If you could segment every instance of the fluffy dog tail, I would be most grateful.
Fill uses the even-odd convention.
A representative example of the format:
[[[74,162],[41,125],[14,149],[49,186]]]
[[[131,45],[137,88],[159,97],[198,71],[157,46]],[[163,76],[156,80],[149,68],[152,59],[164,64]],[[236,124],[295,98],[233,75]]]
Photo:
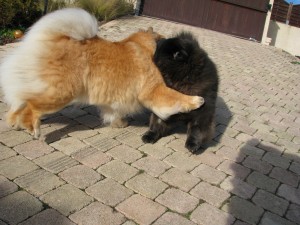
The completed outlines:
[[[45,58],[44,53],[50,51],[52,46],[48,44],[55,41],[55,39],[61,36],[66,36],[76,40],[82,40],[91,38],[97,35],[98,27],[96,19],[84,10],[76,8],[69,8],[60,10],[50,13],[43,17],[33,25],[19,46],[10,51],[0,67],[0,83],[3,89],[6,101],[10,106],[12,111],[16,111],[23,107],[26,103],[24,95],[42,93],[47,87],[46,83],[41,80],[39,75],[43,68],[41,68],[41,60]]]
[[[97,35],[98,27],[97,20],[91,15],[83,9],[75,8],[64,8],[66,9],[59,10],[52,12],[41,18],[38,22],[34,24],[25,37],[24,41],[41,41],[50,40],[56,37],[61,35],[70,37],[76,40],[82,40],[86,39],[91,38]]]

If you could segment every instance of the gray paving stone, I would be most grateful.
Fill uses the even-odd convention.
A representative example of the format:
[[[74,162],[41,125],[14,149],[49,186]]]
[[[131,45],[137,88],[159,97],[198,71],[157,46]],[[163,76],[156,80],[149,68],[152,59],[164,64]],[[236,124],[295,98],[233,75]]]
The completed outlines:
[[[107,224],[108,225],[118,225],[123,223],[126,219],[121,213],[115,211],[111,208],[99,202],[95,202],[77,212],[71,215],[70,214],[70,219],[76,223],[76,224],[93,225]]]
[[[289,204],[288,201],[287,201],[272,194],[263,190],[258,190],[255,194],[252,200],[255,204],[265,209],[281,216],[283,216],[285,213]]]
[[[197,177],[212,184],[217,185],[219,184],[225,179],[226,175],[226,174],[213,168],[208,166],[204,164],[202,164],[199,166],[191,172],[192,175]]]
[[[122,162],[117,160],[114,160],[100,167],[97,171],[105,176],[113,179],[122,184],[123,183],[128,180],[132,177],[136,175],[138,172],[138,170],[133,167],[126,164]]]
[[[237,220],[236,221],[233,225],[250,225],[248,223]]]
[[[264,174],[268,174],[271,170],[272,168],[271,164],[268,163],[264,161],[258,159],[255,157],[249,156],[243,161],[243,165],[247,167],[257,171]]]
[[[157,197],[160,194],[167,188],[168,188],[168,185],[163,182],[162,181],[151,176],[145,173],[143,173],[134,177],[126,182],[125,186],[142,195],[148,198],[153,199]]]
[[[258,158],[261,158],[265,152],[265,151],[262,150],[262,149],[249,145],[245,144],[247,145],[245,145],[239,150],[243,153],[250,156]]]
[[[115,128],[108,126],[104,127],[95,128],[95,130],[103,135],[106,135],[108,137],[115,138],[115,137],[128,132],[126,129],[120,128]]]
[[[6,221],[10,224],[16,224],[39,212],[43,209],[43,207],[42,203],[31,195],[24,191],[19,191],[0,199],[0,219],[4,221]]]
[[[63,153],[56,151],[46,155],[34,160],[35,163],[45,169],[51,172],[52,173],[58,173],[66,169],[74,166],[78,164],[78,162],[70,157],[63,154]]]
[[[141,141],[141,136],[136,134],[132,132],[127,132],[117,136],[116,139],[117,140],[133,148],[137,148],[143,145],[144,144],[142,140]]]
[[[199,201],[198,199],[178,189],[172,188],[167,190],[162,194],[156,198],[156,201],[161,204],[177,212],[184,214],[189,212],[192,210],[198,205]]]
[[[178,214],[170,212],[167,212],[162,216],[154,223],[152,224],[154,225],[196,225],[195,223],[185,218]]]
[[[16,155],[17,153],[10,148],[9,148],[5,146],[0,143],[0,161],[4,159],[6,159]]]
[[[222,171],[230,175],[235,176],[241,179],[243,179],[249,175],[251,171],[248,168],[234,162],[229,160],[226,160],[220,164],[217,169]]]
[[[233,216],[217,208],[206,203],[203,203],[194,210],[191,215],[191,220],[198,224],[205,225],[210,225],[214,224],[223,225],[228,225],[232,224],[235,220]]]
[[[246,156],[245,154],[238,150],[233,149],[225,146],[222,146],[216,153],[216,154],[224,158],[224,159],[228,159],[237,162],[242,162]]]
[[[150,156],[146,156],[148,157],[144,157],[133,163],[132,166],[144,171],[152,176],[157,177],[163,173],[168,169],[171,167],[171,166],[162,161]]]
[[[188,154],[190,153],[188,149],[185,146],[185,140],[181,139],[174,139],[176,140],[172,140],[169,144],[168,142],[167,147],[174,150],[175,151],[184,153],[188,153]]]
[[[299,175],[300,177],[300,163],[294,162],[293,161],[289,169],[289,170]]]
[[[275,193],[280,183],[280,182],[265,175],[255,171],[253,171],[247,178],[247,182],[252,185],[259,188],[266,190],[270,192]]]
[[[18,178],[14,180],[14,182],[27,191],[36,196],[39,196],[47,192],[64,184],[65,182],[62,180],[57,176],[45,170],[41,169],[37,169]]]
[[[19,224],[20,225],[42,225],[40,224],[47,225],[59,225],[57,224],[64,225],[76,225],[72,222],[66,217],[56,211],[52,209],[47,209],[43,211],[34,216]]]
[[[266,212],[262,218],[260,224],[261,225],[296,225],[296,224],[281,217],[275,214],[268,212]]]
[[[18,190],[18,186],[12,182],[8,180],[8,179],[1,175],[0,176],[0,198],[1,198]]]
[[[264,212],[262,208],[257,206],[250,202],[238,197],[235,196],[230,199],[229,203],[227,203],[221,208],[225,211],[231,214],[237,218],[242,220],[250,224],[256,224],[259,222],[260,218]]]
[[[69,183],[81,189],[84,189],[92,185],[103,178],[101,175],[90,168],[86,166],[82,165],[78,165],[67,169],[60,173],[58,175]]]
[[[99,135],[94,136],[83,140],[84,142],[93,147],[97,149],[103,151],[101,152],[105,152],[112,148],[121,144],[120,142],[113,139],[109,136],[103,134],[99,134]]]
[[[33,163],[24,157],[19,155],[17,156],[15,156],[2,161],[0,161],[0,174],[1,174],[10,179],[14,179],[25,174],[34,170],[38,169],[38,167]]]
[[[41,196],[40,199],[51,207],[55,209],[64,215],[67,216],[72,213],[79,210],[93,201],[93,198],[89,196],[85,193],[80,190],[69,184],[67,184],[60,187]]]
[[[5,121],[0,119],[0,132],[3,132],[11,130],[11,129],[7,124]]]
[[[167,183],[180,189],[186,192],[187,192],[192,188],[198,183],[200,182],[200,179],[191,175],[190,174],[176,168],[172,168],[170,169],[160,176],[160,179]]]
[[[8,224],[0,220],[0,225],[8,225]]]
[[[122,213],[127,217],[131,219],[132,219],[139,224],[147,225],[150,224],[162,215],[166,210],[166,208],[157,203],[150,200],[140,195],[136,194],[127,199],[116,207],[116,209]]]
[[[0,133],[0,139],[2,143],[9,147],[13,147],[15,146],[29,141],[32,140],[32,136],[29,134],[22,131],[19,131],[11,130],[6,132]],[[19,138],[16,138],[17,137]]]
[[[130,220],[127,220],[126,222],[121,225],[138,225],[136,223]]]
[[[215,186],[213,186],[205,182],[202,182],[200,183],[190,191],[190,194],[198,198],[203,200],[212,205],[216,207],[220,207],[230,196],[230,194],[226,191],[222,189]]]
[[[229,176],[222,182],[220,186],[221,188],[230,192],[242,198],[246,199],[250,199],[254,194],[256,190],[257,189],[253,186],[245,182],[240,179],[233,176]]]
[[[68,129],[63,129],[62,131],[67,134],[67,135],[80,140],[83,140],[96,135],[99,133],[97,131],[89,128],[83,125],[76,125],[74,126],[73,126]]]
[[[144,155],[140,153],[140,152],[132,148],[122,144],[122,145],[117,146],[108,151],[107,154],[111,156],[116,159],[117,159],[126,163],[130,163],[134,162],[139,159]]]
[[[31,160],[39,157],[50,153],[55,150],[50,146],[48,145],[43,141],[38,140],[34,140],[14,147],[14,150],[18,152],[20,154]]]
[[[86,147],[86,144],[77,139],[72,137],[67,137],[69,138],[65,138],[51,144],[50,145],[54,148],[68,155],[74,154],[76,152]]]
[[[295,204],[291,204],[289,207],[289,208],[286,214],[286,218],[287,218],[292,221],[299,224],[300,222],[300,206]]]
[[[188,172],[192,170],[197,166],[201,163],[200,162],[190,157],[186,154],[179,152],[174,152],[173,154],[164,159],[164,161],[172,166],[177,168]]]
[[[220,165],[223,160],[224,162],[224,158],[223,157],[212,152],[206,151],[201,154],[196,156],[192,155],[191,157],[195,159],[200,161],[202,163],[212,167],[215,168],[219,165]]]
[[[83,115],[83,116],[75,118],[76,121],[90,128],[94,128],[99,126],[103,124],[102,123],[99,117],[98,117],[91,115]]]
[[[173,153],[173,149],[172,151],[171,149],[166,147],[159,144],[145,144],[139,148],[139,150],[147,154],[152,156],[153,157],[161,160],[165,158],[172,153]]]
[[[85,190],[87,194],[91,195],[99,201],[107,205],[111,206],[115,206],[126,199],[130,197],[133,193],[133,191],[120,184],[113,180],[109,178],[106,178],[106,179],[99,182],[91,186]]]
[[[299,188],[297,189],[288,185],[284,184],[282,184],[279,188],[277,192],[277,196],[278,195],[290,201],[299,205],[300,205],[300,190]]]
[[[112,158],[101,151],[95,148],[91,147],[87,147],[77,152],[70,156],[85,165],[93,169],[97,169],[100,166],[109,162]]]
[[[300,179],[300,177],[293,173],[289,171],[283,169],[279,167],[274,167],[269,176],[276,179],[277,180],[288,185],[295,187],[297,187]]]
[[[280,168],[287,169],[290,165],[291,160],[288,159],[279,155],[278,153],[268,152],[264,155],[264,156],[262,160],[266,161],[275,166],[282,167]]]

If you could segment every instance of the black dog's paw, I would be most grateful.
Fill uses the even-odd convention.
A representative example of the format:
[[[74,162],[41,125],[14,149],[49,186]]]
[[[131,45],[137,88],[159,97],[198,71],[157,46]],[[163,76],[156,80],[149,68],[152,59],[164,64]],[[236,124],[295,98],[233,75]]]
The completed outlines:
[[[185,144],[185,146],[190,152],[194,153],[200,150],[201,148],[201,143],[196,140],[192,138],[188,138]]]
[[[146,132],[142,137],[142,141],[145,143],[155,143],[159,138],[157,134],[157,133],[154,132],[149,130],[149,131]]]

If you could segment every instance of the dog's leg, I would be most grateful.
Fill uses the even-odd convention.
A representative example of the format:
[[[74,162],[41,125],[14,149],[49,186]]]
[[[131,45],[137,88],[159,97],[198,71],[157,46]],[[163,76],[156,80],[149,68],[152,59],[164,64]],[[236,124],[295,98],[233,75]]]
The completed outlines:
[[[159,84],[150,90],[146,90],[139,94],[139,98],[140,102],[147,108],[148,108],[160,118],[163,120],[165,120],[172,115],[179,113],[189,112],[190,111],[198,108],[204,104],[204,98],[197,96],[191,96],[185,95],[168,87],[163,84]]]
[[[188,123],[187,138],[185,145],[185,146],[189,151],[193,153],[197,151],[201,148],[201,144],[203,143],[203,132],[200,128],[198,124],[193,124],[193,121],[192,121]]]
[[[168,131],[168,127],[167,123],[152,113],[150,119],[149,129],[142,137],[143,142],[146,143],[154,143],[160,139],[162,137],[166,135]]]
[[[206,122],[208,121],[203,122],[199,121],[191,121],[188,123],[187,138],[185,145],[187,149],[193,153],[199,150],[203,145],[211,139],[214,133],[214,129],[215,125],[213,120],[208,118],[201,118],[201,117],[197,119],[201,119],[205,120],[206,119],[212,122]]]
[[[9,126],[16,130],[20,130],[21,128],[21,118],[22,112],[24,109],[26,105],[27,104],[23,104],[16,108],[11,108],[7,114],[6,116],[6,120],[8,125]]]
[[[116,112],[115,110],[108,106],[105,106],[101,107],[101,114],[103,121],[104,124],[110,124],[111,127],[116,128],[123,128],[128,126],[128,121]]]

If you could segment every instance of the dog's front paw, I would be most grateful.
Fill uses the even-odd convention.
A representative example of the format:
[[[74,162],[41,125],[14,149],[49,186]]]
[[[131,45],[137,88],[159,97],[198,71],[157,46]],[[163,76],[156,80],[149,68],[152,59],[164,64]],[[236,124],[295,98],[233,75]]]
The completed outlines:
[[[194,96],[192,100],[192,110],[196,109],[202,106],[204,103],[205,102],[203,97],[198,96]]]
[[[186,113],[199,108],[203,105],[205,101],[203,97],[197,96],[189,96],[188,101],[187,100],[184,104],[180,105],[182,106],[180,112],[185,113]]]
[[[193,138],[189,138],[186,140],[185,147],[192,153],[194,153],[200,150],[201,148],[201,143],[195,139]]]
[[[158,134],[154,132],[149,130],[149,131],[146,132],[142,137],[142,141],[145,143],[155,143],[159,138]]]

